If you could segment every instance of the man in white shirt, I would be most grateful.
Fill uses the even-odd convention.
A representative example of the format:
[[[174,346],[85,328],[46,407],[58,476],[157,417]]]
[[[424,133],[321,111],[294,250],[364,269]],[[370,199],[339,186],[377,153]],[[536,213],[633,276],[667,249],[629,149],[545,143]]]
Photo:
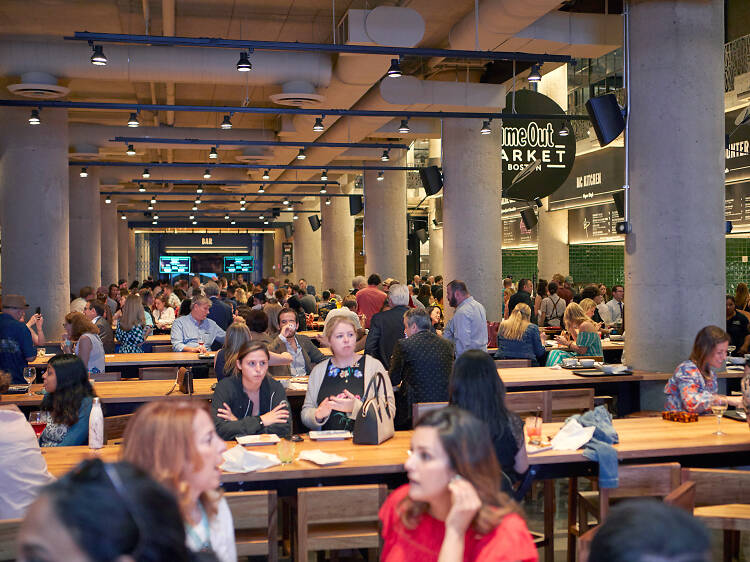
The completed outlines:
[[[623,323],[624,315],[624,305],[623,301],[624,297],[624,287],[621,285],[614,285],[612,291],[613,298],[606,303],[606,307],[600,307],[599,310],[602,319],[607,327]]]
[[[454,343],[456,350],[456,357],[460,356],[465,350],[477,349],[487,352],[488,338],[485,307],[471,296],[465,283],[459,280],[453,280],[447,286],[447,296],[449,305],[456,309],[444,332],[444,337]]]

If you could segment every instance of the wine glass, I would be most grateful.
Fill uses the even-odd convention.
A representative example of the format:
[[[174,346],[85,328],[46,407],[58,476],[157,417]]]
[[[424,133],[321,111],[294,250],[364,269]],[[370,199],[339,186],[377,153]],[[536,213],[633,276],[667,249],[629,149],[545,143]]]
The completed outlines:
[[[202,334],[198,336],[198,341],[197,343],[199,348],[204,347],[205,345],[205,343],[203,335]],[[203,353],[204,352],[199,349],[199,353]]]
[[[32,395],[31,389],[31,385],[36,379],[37,374],[35,368],[26,366],[23,370],[23,377],[26,381],[29,386],[27,393],[27,397]]]
[[[41,411],[32,411],[29,415],[29,421],[33,428],[36,435],[37,439],[39,439],[47,424],[46,419]]]
[[[720,425],[721,419],[728,406],[727,397],[717,394],[712,396],[711,403],[711,409],[713,413],[717,418],[717,431],[712,434],[717,435],[725,435],[725,433],[721,431]]]

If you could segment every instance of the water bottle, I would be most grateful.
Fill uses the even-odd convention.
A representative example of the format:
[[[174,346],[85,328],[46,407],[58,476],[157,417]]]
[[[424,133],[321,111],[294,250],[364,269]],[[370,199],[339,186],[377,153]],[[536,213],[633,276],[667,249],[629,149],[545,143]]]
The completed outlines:
[[[99,397],[94,397],[89,419],[89,436],[88,440],[90,449],[99,449],[103,447],[104,434],[103,415]]]

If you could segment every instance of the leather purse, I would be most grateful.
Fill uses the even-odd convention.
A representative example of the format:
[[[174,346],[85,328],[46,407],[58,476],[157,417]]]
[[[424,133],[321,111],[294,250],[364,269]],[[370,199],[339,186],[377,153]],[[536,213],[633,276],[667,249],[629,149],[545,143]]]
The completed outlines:
[[[353,440],[354,444],[377,445],[393,437],[394,433],[394,418],[395,412],[392,412],[387,401],[386,384],[383,373],[376,373],[368,385],[363,396],[363,404],[354,421]]]

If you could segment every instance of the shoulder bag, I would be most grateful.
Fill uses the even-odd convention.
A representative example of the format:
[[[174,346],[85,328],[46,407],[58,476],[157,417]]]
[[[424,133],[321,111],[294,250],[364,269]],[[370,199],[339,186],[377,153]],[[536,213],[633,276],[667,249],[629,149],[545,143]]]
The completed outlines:
[[[363,404],[354,421],[353,440],[354,444],[377,445],[393,437],[394,433],[394,416],[395,412],[391,412],[387,401],[386,384],[383,373],[378,372],[373,377],[367,387],[363,396]]]

